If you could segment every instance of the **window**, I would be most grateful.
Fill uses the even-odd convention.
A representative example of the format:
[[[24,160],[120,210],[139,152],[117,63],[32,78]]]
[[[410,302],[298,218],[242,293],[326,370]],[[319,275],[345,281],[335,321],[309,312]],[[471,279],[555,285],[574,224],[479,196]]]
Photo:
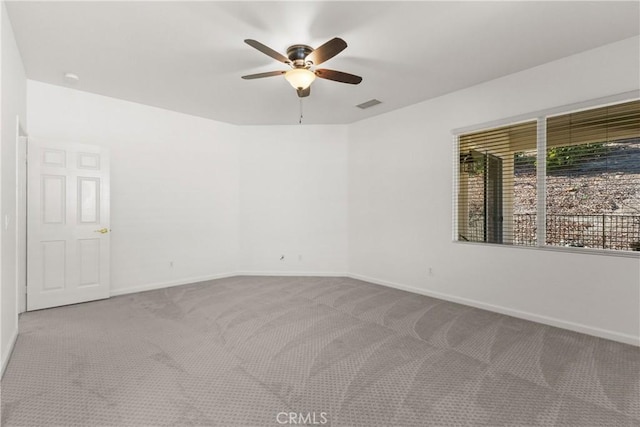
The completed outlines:
[[[460,164],[458,183],[458,240],[479,242],[520,244],[526,244],[521,236],[522,216],[536,214],[535,155],[537,125],[535,121],[459,136]],[[533,162],[525,154],[533,152]]]
[[[640,100],[545,118],[486,130],[458,135],[459,169],[457,175],[457,240],[515,245],[579,247],[611,250],[640,251]]]

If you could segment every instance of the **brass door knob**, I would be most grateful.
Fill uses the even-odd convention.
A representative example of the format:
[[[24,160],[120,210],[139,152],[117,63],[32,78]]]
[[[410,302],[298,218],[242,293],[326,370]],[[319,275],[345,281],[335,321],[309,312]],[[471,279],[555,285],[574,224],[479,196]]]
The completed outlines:
[[[93,231],[95,232],[99,232],[97,233],[105,234],[109,232],[110,230],[107,228],[101,228],[103,229],[95,230]]]

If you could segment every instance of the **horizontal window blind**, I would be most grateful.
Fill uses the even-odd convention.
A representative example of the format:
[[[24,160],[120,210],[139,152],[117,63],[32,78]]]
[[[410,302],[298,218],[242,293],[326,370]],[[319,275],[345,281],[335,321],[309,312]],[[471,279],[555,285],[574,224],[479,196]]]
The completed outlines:
[[[457,178],[458,196],[457,207],[458,229],[458,240],[478,242],[520,244],[527,244],[531,238],[522,239],[517,231],[522,225],[515,215],[524,215],[536,212],[535,154],[536,142],[536,122],[532,121],[463,135],[459,135],[459,173]],[[524,198],[527,202],[523,203],[522,187],[527,189]]]
[[[547,118],[546,187],[546,245],[580,247],[619,250],[640,250],[640,100]]]
[[[573,247],[625,251],[640,251],[640,101],[636,100],[572,113],[544,117],[531,121],[458,135],[459,169],[455,181],[457,197],[454,213],[458,241],[465,241],[516,245]],[[537,135],[538,129],[546,130],[546,134]]]

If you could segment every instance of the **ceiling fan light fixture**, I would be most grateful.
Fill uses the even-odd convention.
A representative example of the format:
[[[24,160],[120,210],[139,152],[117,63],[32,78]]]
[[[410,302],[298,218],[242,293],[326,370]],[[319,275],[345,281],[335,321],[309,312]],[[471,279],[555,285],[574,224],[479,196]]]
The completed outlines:
[[[295,68],[290,70],[285,73],[285,78],[291,85],[294,89],[299,90],[303,90],[308,88],[315,79],[316,75],[308,69],[304,68]]]

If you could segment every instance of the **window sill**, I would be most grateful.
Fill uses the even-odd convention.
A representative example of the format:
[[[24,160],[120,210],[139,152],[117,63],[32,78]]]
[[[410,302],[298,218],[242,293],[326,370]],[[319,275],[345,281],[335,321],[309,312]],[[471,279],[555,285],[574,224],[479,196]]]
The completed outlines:
[[[453,240],[454,244],[470,245],[475,246],[483,246],[520,249],[527,250],[533,250],[555,252],[563,252],[575,254],[592,255],[599,255],[639,259],[640,261],[640,251],[605,250],[604,249],[569,247],[553,246],[549,245],[541,246],[531,246],[507,244],[476,242]]]

